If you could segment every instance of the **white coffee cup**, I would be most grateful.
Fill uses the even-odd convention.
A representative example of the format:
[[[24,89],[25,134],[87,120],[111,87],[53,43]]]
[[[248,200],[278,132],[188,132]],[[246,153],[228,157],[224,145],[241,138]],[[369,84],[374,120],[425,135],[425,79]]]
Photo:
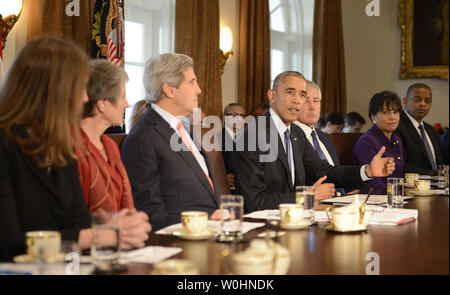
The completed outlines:
[[[303,212],[304,210],[301,205],[297,204],[280,204],[279,207],[280,212],[281,224],[286,225],[298,225],[302,223],[303,221]]]
[[[181,213],[181,221],[184,229],[189,233],[194,234],[198,234],[204,231],[207,226],[208,219],[208,215],[207,212],[195,211],[185,211]]]
[[[414,185],[416,180],[419,180],[419,174],[415,173],[405,173],[404,176],[406,183],[410,185]]]
[[[336,229],[344,231],[349,230],[354,230],[365,229],[367,226],[370,218],[372,214],[372,211],[367,209],[366,204],[359,204],[353,203],[346,206],[335,208],[327,207],[326,212],[331,224],[333,224]]]
[[[430,180],[417,180],[414,182],[416,190],[420,192],[428,192],[430,189],[431,184]]]
[[[27,251],[28,255],[34,257],[38,257],[40,254],[45,255],[58,254],[61,250],[61,234],[56,231],[31,231],[26,233],[26,239]]]

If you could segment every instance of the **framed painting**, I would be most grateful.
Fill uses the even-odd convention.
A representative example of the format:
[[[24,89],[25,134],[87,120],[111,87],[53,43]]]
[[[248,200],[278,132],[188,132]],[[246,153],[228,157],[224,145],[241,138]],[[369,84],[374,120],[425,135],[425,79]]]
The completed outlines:
[[[398,19],[401,29],[401,64],[400,79],[421,78],[439,78],[449,81],[449,0],[399,0],[399,8]]]

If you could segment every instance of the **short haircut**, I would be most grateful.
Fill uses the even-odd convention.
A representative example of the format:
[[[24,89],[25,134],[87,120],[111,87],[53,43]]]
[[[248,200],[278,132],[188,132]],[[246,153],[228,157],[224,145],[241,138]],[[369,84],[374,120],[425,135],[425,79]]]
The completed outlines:
[[[322,99],[322,95],[321,91],[320,86],[315,83],[315,82],[309,80],[305,81],[307,82],[307,92],[310,89],[314,89],[318,90],[320,97],[320,99]]]
[[[87,93],[89,98],[88,102],[84,105],[83,118],[91,117],[95,115],[94,111],[94,107],[98,101],[104,99],[110,102],[114,105],[117,103],[118,96],[120,95],[121,87],[124,83],[128,81],[128,75],[121,67],[114,65],[103,59],[90,60],[90,79],[87,88]]]
[[[224,114],[227,115],[229,112],[231,107],[236,106],[238,106],[244,109],[245,111],[245,108],[241,105],[238,103],[231,103],[227,105],[224,110]]]
[[[363,125],[367,122],[366,121],[358,112],[349,112],[344,118],[344,123],[350,126],[354,126],[355,124],[359,122],[362,126]]]
[[[334,125],[343,125],[344,123],[343,117],[340,114],[336,113],[328,113],[323,115],[322,115],[319,120],[319,124],[320,128],[322,128],[326,127],[327,123],[329,122]]]
[[[290,76],[300,78],[306,81],[306,78],[300,73],[296,71],[286,71],[281,73],[274,79],[272,90],[273,89],[275,91],[278,89],[279,85],[285,78],[286,77]]]
[[[163,95],[163,87],[165,83],[173,87],[178,88],[185,78],[184,73],[185,70],[190,67],[194,68],[194,63],[191,57],[183,54],[171,53],[163,54],[148,60],[145,65],[143,82],[146,93],[146,98],[149,103],[155,103],[159,102]]]
[[[376,115],[378,112],[383,111],[383,108],[385,104],[387,108],[391,110],[398,111],[400,112],[402,109],[401,99],[399,97],[396,93],[389,91],[386,90],[376,94],[372,97],[369,103],[369,118],[371,118],[371,115]]]
[[[413,94],[413,90],[417,88],[422,88],[427,89],[431,92],[432,91],[430,87],[427,84],[423,83],[416,83],[408,87],[406,95],[407,98],[410,98]]]

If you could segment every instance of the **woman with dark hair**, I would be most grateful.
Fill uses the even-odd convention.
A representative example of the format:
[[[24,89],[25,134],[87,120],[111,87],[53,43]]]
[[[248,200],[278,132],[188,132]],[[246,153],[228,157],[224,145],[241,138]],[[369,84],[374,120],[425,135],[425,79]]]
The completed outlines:
[[[340,133],[344,126],[344,120],[342,116],[340,114],[336,113],[328,113],[321,116],[318,123],[321,131],[327,134]]]
[[[73,43],[52,37],[43,37],[30,41],[17,56],[0,89],[0,260],[10,260],[16,255],[26,253],[25,232],[37,230],[60,230],[63,240],[78,240],[81,248],[89,248],[91,241],[90,229],[82,230],[90,227],[90,219],[79,182],[76,157],[73,147],[72,134],[79,142],[78,121],[84,102],[87,101],[86,86],[89,76],[88,57]]]
[[[369,106],[369,117],[374,124],[363,136],[361,136],[355,145],[353,152],[353,161],[355,165],[361,165],[368,164],[372,158],[379,150],[384,145],[386,150],[383,156],[393,158],[395,162],[395,171],[389,177],[403,177],[404,162],[403,155],[403,146],[400,138],[393,133],[398,127],[400,120],[400,113],[402,109],[401,101],[397,94],[389,91],[384,91],[374,95],[370,101]],[[374,194],[386,194],[386,187],[387,177],[382,178],[376,178],[370,181],[369,186],[374,188]]]

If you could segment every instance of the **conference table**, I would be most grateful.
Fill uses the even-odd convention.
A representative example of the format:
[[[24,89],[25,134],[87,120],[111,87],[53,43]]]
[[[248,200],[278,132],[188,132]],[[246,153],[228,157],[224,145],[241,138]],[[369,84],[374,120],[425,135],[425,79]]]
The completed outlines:
[[[283,230],[285,234],[276,238],[278,242],[290,250],[291,256],[290,275],[364,275],[375,259],[379,259],[379,273],[383,275],[436,274],[449,274],[449,197],[441,196],[417,196],[406,204],[403,208],[418,209],[418,220],[400,225],[369,225],[366,231],[354,233],[342,233],[326,231],[326,223],[321,222],[306,229],[300,230]],[[146,244],[173,247],[180,247],[184,250],[171,258],[187,259],[192,261],[198,266],[200,275],[221,275],[225,274],[222,252],[227,249],[233,252],[241,251],[249,246],[249,242],[230,244],[216,242],[213,238],[207,240],[197,241],[183,240],[175,236],[152,234]],[[140,264],[136,263],[127,265],[127,274],[150,274],[153,268],[152,264]],[[245,240],[250,241],[273,226],[265,220],[251,219],[244,218],[244,221],[263,222],[267,225],[253,230],[244,235]],[[315,210],[325,210],[329,205],[318,205]]]

